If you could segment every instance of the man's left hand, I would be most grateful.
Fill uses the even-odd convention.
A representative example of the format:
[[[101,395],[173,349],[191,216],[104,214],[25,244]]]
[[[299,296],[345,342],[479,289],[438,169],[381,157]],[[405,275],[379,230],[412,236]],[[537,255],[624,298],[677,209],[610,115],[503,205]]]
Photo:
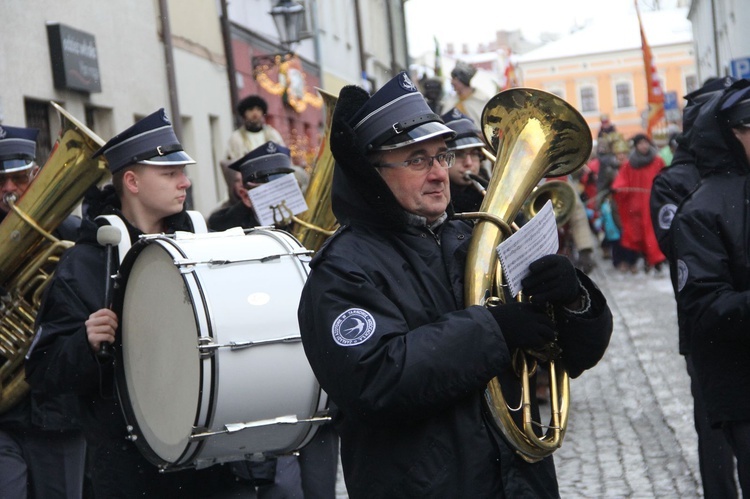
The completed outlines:
[[[555,305],[569,306],[567,308],[576,308],[581,294],[580,284],[574,267],[568,259],[561,255],[552,254],[540,258],[529,265],[530,274],[522,280],[523,291],[530,299],[532,303],[549,303]]]

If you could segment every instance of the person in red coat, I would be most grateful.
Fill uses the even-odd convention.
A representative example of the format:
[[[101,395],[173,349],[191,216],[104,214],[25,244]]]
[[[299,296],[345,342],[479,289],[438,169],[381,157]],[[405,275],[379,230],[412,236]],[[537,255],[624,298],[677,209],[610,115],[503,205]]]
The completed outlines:
[[[628,159],[621,167],[612,185],[622,225],[621,245],[643,256],[647,273],[652,267],[659,271],[665,258],[659,248],[651,220],[649,204],[652,183],[654,178],[665,165],[656,148],[647,135],[638,133],[633,139],[633,147]],[[623,266],[629,265],[632,272],[637,273],[636,261],[623,262]]]

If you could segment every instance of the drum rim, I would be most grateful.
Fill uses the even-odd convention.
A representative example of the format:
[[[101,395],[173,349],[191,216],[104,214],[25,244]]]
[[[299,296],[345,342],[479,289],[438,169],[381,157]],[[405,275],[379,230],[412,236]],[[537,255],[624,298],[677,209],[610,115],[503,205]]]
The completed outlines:
[[[192,467],[193,460],[200,452],[206,443],[204,440],[188,441],[179,457],[173,461],[168,461],[160,456],[152,447],[144,436],[139,422],[133,410],[125,375],[122,342],[122,321],[119,321],[114,348],[116,358],[115,377],[118,397],[128,433],[136,437],[132,440],[143,456],[153,464],[163,469],[175,470]],[[113,309],[118,317],[122,317],[125,294],[127,287],[127,277],[141,252],[149,245],[153,243],[158,243],[167,251],[177,251],[181,257],[186,258],[185,252],[169,237],[165,235],[160,235],[155,237],[143,238],[136,242],[127,253],[118,271],[119,282],[114,294]],[[213,389],[209,396],[206,414],[206,426],[213,415],[214,394]],[[193,421],[193,428],[198,425],[197,419],[202,411],[201,404],[205,397],[200,393],[198,398],[199,402]],[[204,382],[204,368],[200,367],[200,387],[202,393]],[[215,370],[214,362],[211,362],[211,372]]]

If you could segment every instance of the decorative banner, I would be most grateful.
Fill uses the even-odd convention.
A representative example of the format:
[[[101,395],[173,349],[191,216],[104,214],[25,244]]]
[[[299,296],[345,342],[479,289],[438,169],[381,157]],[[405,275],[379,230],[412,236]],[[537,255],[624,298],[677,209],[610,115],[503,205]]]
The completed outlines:
[[[638,0],[634,0],[640,29],[643,56],[647,83],[648,95],[648,103],[647,132],[650,137],[652,136],[652,130],[664,117],[664,95],[653,59],[652,53],[650,47],[647,42],[638,6]]]
[[[306,77],[299,58],[291,53],[283,56],[276,54],[273,64],[258,65],[254,69],[254,76],[261,87],[268,92],[274,95],[281,95],[283,103],[298,113],[303,112],[309,105],[315,108],[321,108],[323,103],[322,98],[316,94],[308,92],[306,86]],[[278,68],[278,82],[274,82],[267,74],[272,68]]]

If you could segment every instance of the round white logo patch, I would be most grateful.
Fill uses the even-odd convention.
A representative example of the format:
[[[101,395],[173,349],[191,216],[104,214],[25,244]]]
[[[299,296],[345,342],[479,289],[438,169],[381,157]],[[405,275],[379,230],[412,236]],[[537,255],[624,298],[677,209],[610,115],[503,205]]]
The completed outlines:
[[[668,230],[670,227],[677,209],[676,205],[672,204],[666,204],[660,208],[658,215],[658,221],[659,227],[663,230]]]
[[[368,311],[361,309],[353,308],[344,312],[336,318],[332,326],[332,335],[335,342],[342,346],[355,346],[361,344],[370,338],[374,332],[376,324],[373,316]]]
[[[681,291],[685,285],[688,278],[688,268],[685,262],[681,260],[677,260],[677,292]]]

